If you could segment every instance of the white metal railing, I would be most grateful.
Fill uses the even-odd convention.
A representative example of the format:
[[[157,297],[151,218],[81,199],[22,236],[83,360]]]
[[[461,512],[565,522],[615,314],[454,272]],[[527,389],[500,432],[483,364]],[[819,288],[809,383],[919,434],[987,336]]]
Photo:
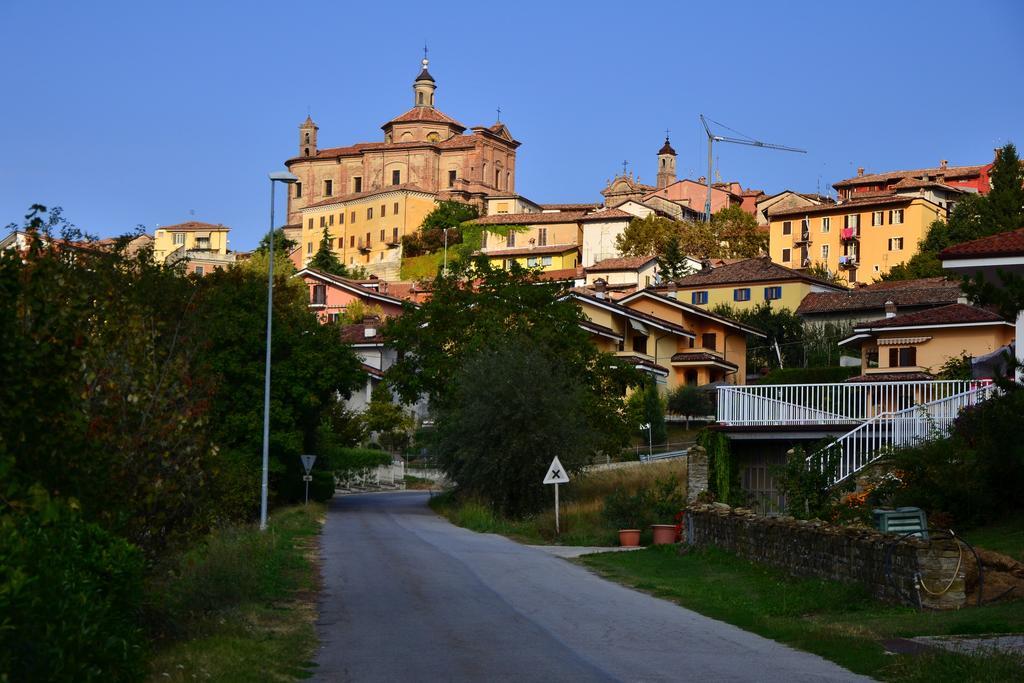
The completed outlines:
[[[880,414],[863,423],[824,448],[807,458],[808,466],[826,467],[829,460],[838,456],[837,471],[831,483],[837,483],[858,472],[885,454],[895,449],[914,445],[927,439],[947,435],[955,419],[965,408],[979,404],[992,396],[997,388],[990,382],[977,382],[965,391],[922,404],[899,410]]]
[[[990,380],[937,380],[931,381],[839,383],[731,386],[718,387],[716,416],[719,423],[730,426],[843,425],[861,423],[883,414],[896,412],[961,394],[990,384]]]

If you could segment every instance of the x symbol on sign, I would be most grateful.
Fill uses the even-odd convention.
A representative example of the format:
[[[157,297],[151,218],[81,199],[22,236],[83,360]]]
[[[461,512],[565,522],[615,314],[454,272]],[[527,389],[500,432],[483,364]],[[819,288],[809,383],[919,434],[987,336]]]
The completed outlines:
[[[553,478],[557,479],[561,477],[561,475],[560,470],[556,469],[554,469],[553,471],[552,469],[552,474]]]

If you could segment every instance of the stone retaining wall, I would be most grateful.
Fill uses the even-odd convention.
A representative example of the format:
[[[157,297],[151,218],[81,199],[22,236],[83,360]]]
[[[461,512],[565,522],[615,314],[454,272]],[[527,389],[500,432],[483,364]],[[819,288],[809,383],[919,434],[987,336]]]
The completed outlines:
[[[781,569],[795,576],[819,578],[862,585],[875,597],[887,601],[918,606],[918,600],[926,606],[941,609],[959,609],[965,602],[964,573],[966,562],[958,563],[960,549],[954,540],[924,543],[915,539],[900,540],[872,529],[834,526],[818,520],[807,521],[786,517],[761,517],[748,510],[717,504],[691,505],[686,510],[686,540],[690,545],[703,546],[712,545],[752,561]],[[949,588],[939,597],[918,589],[918,577],[935,593],[946,587],[955,571],[956,576]]]

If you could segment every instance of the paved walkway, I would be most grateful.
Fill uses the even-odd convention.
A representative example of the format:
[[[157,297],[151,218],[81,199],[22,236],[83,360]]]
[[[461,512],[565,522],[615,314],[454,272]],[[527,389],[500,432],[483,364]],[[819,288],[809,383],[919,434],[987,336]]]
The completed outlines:
[[[496,535],[475,533],[451,525],[428,509],[425,491],[341,496],[331,503],[322,541],[324,590],[321,596],[315,681],[689,681],[864,681],[837,665],[603,579],[573,563]]]

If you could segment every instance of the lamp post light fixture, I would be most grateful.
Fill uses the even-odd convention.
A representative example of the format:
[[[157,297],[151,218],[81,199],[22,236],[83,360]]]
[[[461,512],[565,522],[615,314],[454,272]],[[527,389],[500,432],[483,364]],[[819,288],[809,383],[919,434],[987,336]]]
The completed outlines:
[[[270,198],[270,228],[268,258],[268,284],[265,371],[262,462],[261,504],[260,515],[260,530],[267,530],[268,508],[269,441],[269,429],[271,354],[272,311],[273,289],[274,241],[275,221],[274,212],[275,188],[274,183],[279,182],[289,185],[298,182],[298,177],[287,171],[269,173],[271,193]]]
[[[641,429],[647,430],[649,435],[649,450],[648,461],[653,454],[653,446],[652,442],[653,436],[653,427],[652,423],[648,422],[641,425]]]

